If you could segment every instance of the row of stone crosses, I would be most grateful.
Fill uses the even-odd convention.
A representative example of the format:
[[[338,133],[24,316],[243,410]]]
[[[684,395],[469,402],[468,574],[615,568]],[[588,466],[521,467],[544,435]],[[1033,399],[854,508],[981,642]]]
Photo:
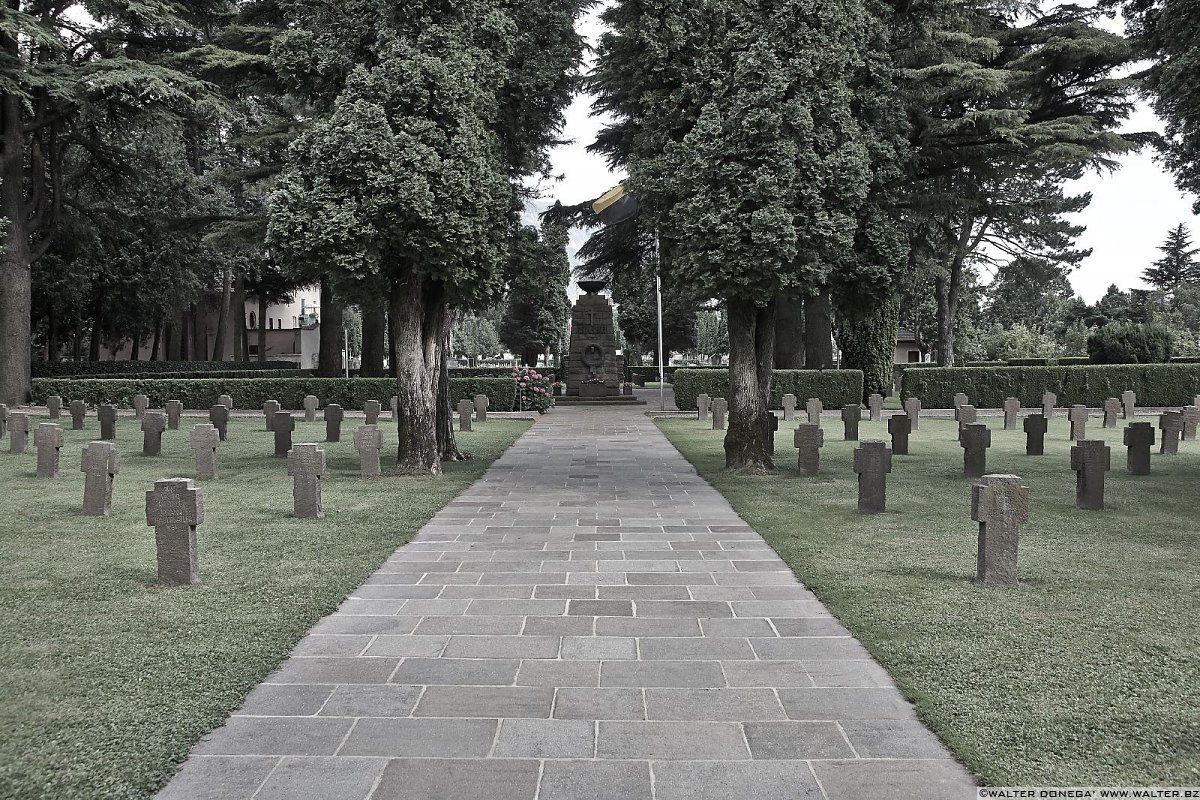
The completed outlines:
[[[196,529],[203,521],[203,492],[189,478],[168,478],[155,481],[154,488],[146,493],[147,524],[155,528],[159,583],[168,586],[191,585],[200,583]],[[320,486],[326,471],[326,452],[316,444],[291,444],[296,419],[275,400],[267,400],[263,409],[266,430],[274,434],[276,456],[287,458],[288,474],[293,477],[293,516],[315,520],[324,516]],[[113,484],[122,464],[116,444],[117,417],[115,406],[101,405],[98,414],[101,425],[101,441],[93,441],[82,450],[81,471],[85,475],[82,515],[108,517],[112,512]],[[218,478],[217,459],[218,443],[228,439],[227,422],[234,403],[229,395],[222,395],[210,411],[210,423],[193,425],[190,440],[195,456],[197,480],[214,480]],[[143,433],[143,456],[159,456],[163,431],[179,429],[183,403],[169,400],[164,411],[150,411],[148,398],[138,394],[131,402]],[[377,426],[382,403],[373,400],[364,402],[366,424],[355,430],[354,445],[360,456],[360,475],[366,479],[381,475],[382,430]],[[61,424],[39,423],[33,434],[37,457],[37,478],[58,478],[64,434]],[[0,403],[0,437],[10,436],[10,453],[28,453],[29,413],[11,412]],[[460,430],[472,431],[472,412],[475,421],[486,422],[489,399],[483,394],[459,402]],[[325,406],[326,441],[339,442],[344,412],[338,403]],[[69,403],[73,430],[86,430],[86,405],[81,400]],[[304,400],[305,421],[314,423],[320,399],[309,394]],[[46,400],[50,419],[61,419],[62,399],[54,395]],[[393,419],[399,399],[392,397]]]
[[[1029,492],[1018,475],[986,475],[986,450],[991,444],[991,431],[977,420],[977,410],[961,392],[954,399],[959,441],[964,451],[964,475],[981,480],[972,487],[972,519],[979,523],[976,582],[986,585],[1014,585],[1017,581],[1017,548],[1020,526],[1028,520],[1030,511]],[[871,514],[886,510],[886,475],[891,472],[892,455],[908,455],[908,435],[919,426],[921,402],[911,397],[904,402],[905,413],[889,416],[888,427],[893,447],[882,441],[863,441],[854,453],[854,469],[858,476],[858,511]],[[1104,474],[1111,468],[1110,449],[1102,440],[1085,440],[1088,408],[1076,404],[1067,411],[1071,427],[1071,465],[1077,476],[1076,507],[1082,510],[1102,510],[1104,506]],[[796,426],[793,443],[798,450],[798,469],[801,475],[817,475],[825,436],[820,425],[822,402],[814,397],[805,403],[809,423]],[[1200,394],[1191,406],[1161,414],[1158,421],[1162,436],[1161,454],[1177,454],[1180,440],[1195,440],[1200,422]],[[1155,429],[1151,422],[1128,422],[1123,440],[1127,448],[1127,470],[1134,475],[1150,475],[1151,449],[1155,442]],[[1027,456],[1044,455],[1044,438],[1058,401],[1054,393],[1045,393],[1041,412],[1024,418]],[[1126,390],[1120,399],[1110,397],[1103,406],[1103,428],[1116,427],[1118,415],[1132,421],[1136,412],[1136,394]],[[697,397],[698,419],[705,422],[711,412],[713,429],[724,429],[728,401],[703,394]],[[861,407],[855,404],[842,408],[845,441],[857,441]],[[1018,398],[1008,398],[1004,405],[1004,430],[1016,430],[1021,408]],[[868,405],[872,421],[882,420],[882,395],[871,395]],[[795,418],[796,395],[787,394],[782,399],[784,421]],[[772,431],[777,430],[778,418],[772,415]]]

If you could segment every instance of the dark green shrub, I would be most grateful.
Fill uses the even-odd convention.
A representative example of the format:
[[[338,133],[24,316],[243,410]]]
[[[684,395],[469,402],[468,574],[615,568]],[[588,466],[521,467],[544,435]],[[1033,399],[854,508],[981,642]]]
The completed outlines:
[[[1055,364],[1059,366],[1071,366],[1088,365],[1092,364],[1092,360],[1088,357],[1062,357],[1055,360]]]
[[[454,367],[449,369],[450,378],[492,377],[512,377],[513,367]],[[557,368],[553,367],[536,367],[535,370],[552,382],[556,380]]]
[[[1176,356],[1171,359],[1171,363],[1182,363],[1189,364],[1200,363],[1200,356]]]
[[[1133,390],[1141,406],[1179,406],[1189,404],[1194,395],[1200,392],[1200,364],[1140,364],[1136,365],[1109,365],[979,368],[940,368],[909,371],[905,374],[901,394],[903,399],[918,397],[926,408],[952,408],[955,393],[965,392],[973,405],[982,408],[1001,408],[1006,397],[1017,397],[1025,407],[1040,407],[1042,394],[1047,391],[1057,394],[1059,407],[1080,404],[1099,408],[1108,397],[1119,397],[1124,390]]]
[[[250,372],[243,370],[222,370],[195,372],[180,372],[146,373],[112,375],[108,374],[92,374],[65,376],[74,379],[104,379],[119,378],[123,380],[162,379],[204,379],[245,378],[252,377],[256,379],[269,378],[294,378],[309,377],[313,374],[311,370],[289,369],[276,369],[274,370],[257,370]]]
[[[967,367],[992,367],[1005,366],[1007,362],[998,360],[991,360],[989,361],[974,361],[966,362],[964,366]]]
[[[1090,360],[1096,364],[1145,364],[1170,362],[1173,343],[1170,332],[1162,326],[1124,322],[1113,322],[1097,329],[1088,335],[1087,346]]]
[[[1049,358],[1011,358],[1004,362],[1008,366],[1048,366],[1052,364],[1054,360]],[[987,366],[972,363],[966,366]]]
[[[39,378],[33,380],[32,392],[34,404],[44,403],[46,397],[56,394],[67,400],[82,400],[94,407],[106,402],[128,408],[134,395],[146,394],[152,407],[160,408],[170,399],[180,400],[186,409],[209,409],[221,394],[229,394],[234,400],[235,409],[260,409],[267,399],[276,399],[287,409],[301,409],[304,396],[311,394],[320,398],[322,405],[337,403],[348,409],[360,410],[366,400],[380,400],[386,410],[396,390],[396,381],[390,378],[239,378],[213,379],[87,379]],[[451,378],[451,404],[482,393],[489,397],[489,409],[493,411],[511,411],[515,408],[517,383],[510,378]]]
[[[839,408],[845,405],[861,403],[864,377],[861,370],[774,370],[772,379],[771,408],[782,408],[782,396],[789,393],[794,394],[800,408],[810,398],[819,398],[826,408]],[[691,369],[679,368],[674,373],[675,406],[682,411],[697,410],[696,397],[705,392],[712,397],[728,397],[728,369]]]
[[[246,371],[296,369],[295,363],[287,361],[242,362],[187,361],[38,361],[31,364],[32,377],[82,376],[87,375],[111,375],[115,376],[140,375],[154,373],[174,373]]]
[[[655,366],[634,366],[625,368],[625,381],[633,381],[635,376],[639,376],[646,381],[657,382],[659,378],[659,368]],[[676,371],[684,369],[698,370],[717,369],[723,370],[728,368],[719,366],[700,366],[696,367],[664,366],[663,371],[665,382],[671,384]]]

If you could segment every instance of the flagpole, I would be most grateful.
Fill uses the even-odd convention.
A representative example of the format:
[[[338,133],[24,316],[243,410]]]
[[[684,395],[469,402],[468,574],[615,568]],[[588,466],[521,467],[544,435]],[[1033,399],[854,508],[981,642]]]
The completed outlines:
[[[658,342],[658,353],[660,400],[660,411],[665,411],[665,378],[664,355],[663,324],[662,297],[662,289],[660,267],[660,243],[657,229],[655,229],[655,259],[657,314]]]

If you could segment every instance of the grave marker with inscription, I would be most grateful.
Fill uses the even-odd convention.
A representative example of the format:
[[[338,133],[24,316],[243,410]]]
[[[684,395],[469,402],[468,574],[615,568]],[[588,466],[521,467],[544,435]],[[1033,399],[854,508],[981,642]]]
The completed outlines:
[[[381,475],[381,452],[383,445],[383,433],[376,425],[364,425],[356,430],[354,434],[354,446],[360,457],[360,476],[364,478],[377,477]]]
[[[820,462],[820,449],[824,444],[824,436],[823,431],[819,425],[811,424],[799,424],[794,431],[794,445],[798,450],[798,469],[800,474],[806,476],[815,475],[819,472]]]
[[[147,396],[139,393],[132,398],[132,406],[134,410],[136,418],[140,420],[142,418],[149,406],[149,400]]]
[[[470,400],[463,398],[458,403],[457,410],[459,418],[459,431],[469,432],[473,430],[472,424],[473,404]]]
[[[882,412],[884,399],[882,395],[875,393],[868,396],[868,406],[870,414],[870,419],[873,423],[882,420]]]
[[[264,402],[263,409],[265,428],[266,431],[273,431],[274,419],[276,414],[281,411],[281,404],[276,400],[271,399]]]
[[[1136,393],[1131,390],[1125,390],[1121,396],[1121,400],[1123,411],[1123,415],[1126,420],[1134,419],[1136,414]]]
[[[714,430],[724,430],[726,426],[726,418],[728,402],[724,397],[712,399],[712,422]]]
[[[797,402],[797,398],[795,394],[790,393],[782,395],[781,402],[784,421],[789,421],[794,419]]]
[[[58,395],[51,395],[46,398],[46,407],[48,411],[49,419],[56,420],[60,418],[63,401],[62,397]]]
[[[161,443],[162,435],[167,426],[167,417],[165,412],[155,411],[146,411],[142,417],[141,428],[144,434],[143,451],[143,456],[158,456],[161,452]]]
[[[100,439],[104,441],[114,441],[116,437],[118,414],[117,408],[110,404],[104,404],[99,407],[98,412],[98,418],[100,425]]]
[[[1044,442],[1048,427],[1048,422],[1043,414],[1033,414],[1024,419],[1023,426],[1026,436],[1026,454],[1032,456],[1039,456],[1044,454]]]
[[[702,393],[697,396],[697,421],[704,422],[708,420],[711,406],[711,398],[707,393]]]
[[[1164,412],[1159,419],[1159,424],[1161,435],[1160,454],[1178,455],[1179,450],[1179,443],[1184,424],[1183,414],[1179,412]]]
[[[169,430],[178,430],[180,426],[180,420],[183,409],[183,405],[181,401],[177,400],[168,400],[165,404],[165,409],[167,416]]]
[[[10,441],[10,453],[17,454],[23,454],[28,452],[29,416],[26,412],[9,412],[8,418]]]
[[[861,419],[861,408],[859,404],[848,404],[842,408],[841,417],[844,424],[844,441],[857,441],[859,438],[859,427]]]
[[[893,414],[888,421],[888,430],[891,437],[892,451],[894,455],[909,455],[909,439],[911,431],[910,418],[904,414]]]
[[[976,582],[986,586],[1011,586],[1017,584],[1017,562],[1020,527],[1029,520],[1030,512],[1029,490],[1016,475],[993,475],[982,476],[982,482],[972,487],[971,517],[979,524],[977,546],[977,569]]]
[[[1127,448],[1127,471],[1134,475],[1149,475],[1151,471],[1151,451],[1156,439],[1156,433],[1152,424],[1148,422],[1133,422],[1125,427],[1123,434],[1123,442]]]
[[[204,520],[203,498],[201,491],[193,485],[192,480],[183,478],[169,478],[155,481],[154,488],[146,493],[146,524],[155,528],[155,534],[159,582],[165,586],[179,586],[200,584],[196,527]]]
[[[1017,430],[1017,423],[1021,409],[1021,404],[1019,399],[1014,397],[1008,397],[1004,403],[1004,430]]]
[[[72,430],[84,430],[86,426],[87,403],[79,400],[72,400],[69,405],[70,414],[72,418]]]
[[[315,519],[324,517],[321,492],[321,482],[326,470],[326,453],[315,444],[299,444],[288,453],[288,474],[293,477],[294,517],[306,519]]]
[[[326,406],[324,413],[324,420],[326,424],[326,442],[340,442],[340,438],[341,426],[344,420],[344,411],[340,404],[331,403]]]
[[[811,398],[806,401],[806,412],[809,424],[820,425],[820,418],[823,411],[823,406],[822,401],[818,398]]]
[[[979,478],[986,474],[987,449],[991,446],[991,432],[985,424],[979,423],[969,423],[961,431],[959,437],[960,445],[963,449],[963,472],[966,477]]]
[[[36,476],[40,478],[51,478],[58,477],[60,468],[60,454],[64,439],[62,426],[56,423],[39,423],[34,433],[34,442],[37,453],[37,461]]]
[[[854,470],[858,475],[858,510],[862,513],[883,513],[886,508],[886,477],[892,467],[892,454],[885,442],[868,440],[861,443],[854,451]]]
[[[475,422],[485,423],[487,420],[487,414],[490,404],[490,398],[485,394],[476,394],[473,398],[474,402]]]
[[[113,482],[120,469],[120,457],[116,446],[112,442],[96,441],[90,443],[81,453],[81,470],[85,475],[84,499],[81,515],[106,517],[111,515],[111,506]]]
[[[279,457],[287,457],[289,452],[292,448],[292,436],[297,421],[290,412],[282,411],[276,411],[271,418],[271,424],[274,435],[274,456]]]
[[[218,430],[220,441],[226,441],[228,437],[227,434],[229,415],[229,408],[223,404],[219,404],[210,408],[210,423]]]
[[[1070,423],[1070,439],[1073,441],[1082,441],[1086,436],[1086,426],[1088,418],[1088,410],[1086,406],[1080,405],[1073,405],[1068,412],[1068,419]]]
[[[905,400],[903,404],[905,414],[909,417],[911,430],[915,431],[919,429],[919,419],[922,408],[921,399],[913,397]]]
[[[364,412],[366,420],[365,425],[377,425],[381,412],[382,407],[380,401],[376,400],[369,400],[364,402]]]
[[[1121,411],[1121,401],[1117,398],[1108,398],[1104,401],[1103,408],[1103,417],[1102,428],[1116,427],[1118,415]]]
[[[220,432],[216,427],[210,424],[195,424],[190,436],[190,443],[194,453],[195,462],[196,478],[202,480],[214,480],[218,478],[218,471],[217,452],[220,440]]]
[[[1083,440],[1071,448],[1071,467],[1077,474],[1076,507],[1082,510],[1102,510],[1104,506],[1104,488],[1105,473],[1111,468],[1110,449],[1103,441],[1093,440]]]
[[[316,418],[316,413],[319,406],[319,398],[313,395],[308,395],[303,399],[304,421],[308,423],[314,422]]]

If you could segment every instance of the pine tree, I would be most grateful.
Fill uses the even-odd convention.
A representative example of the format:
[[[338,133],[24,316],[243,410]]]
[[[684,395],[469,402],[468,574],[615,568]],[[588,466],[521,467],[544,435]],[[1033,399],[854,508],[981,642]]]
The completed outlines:
[[[1165,241],[1159,248],[1164,255],[1150,267],[1143,271],[1142,276],[1147,283],[1164,292],[1173,293],[1182,285],[1200,282],[1200,262],[1195,258],[1200,249],[1191,247],[1190,235],[1185,225],[1181,223],[1168,233]]]

